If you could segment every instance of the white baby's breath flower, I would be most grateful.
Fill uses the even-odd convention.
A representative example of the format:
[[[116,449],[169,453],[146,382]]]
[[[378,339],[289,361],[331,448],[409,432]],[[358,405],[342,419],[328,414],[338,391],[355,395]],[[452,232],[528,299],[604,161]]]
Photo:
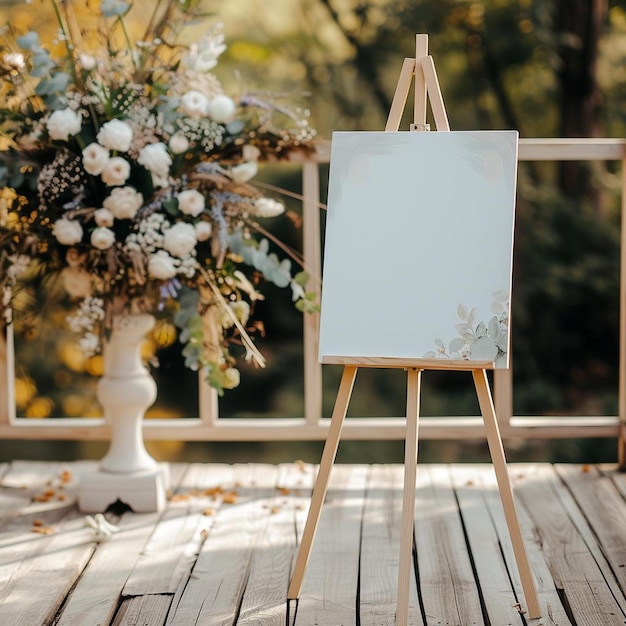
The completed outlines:
[[[102,125],[97,135],[97,140],[99,144],[110,150],[125,152],[129,150],[133,137],[133,131],[131,126],[127,123],[118,119],[112,119]]]
[[[130,219],[134,218],[137,212],[143,203],[143,195],[130,186],[118,187],[112,190],[110,195],[103,201],[103,207],[111,211],[115,219]]]
[[[104,227],[98,227],[92,231],[90,239],[91,245],[97,249],[101,250],[105,250],[111,247],[115,242],[115,233],[111,229]]]
[[[212,233],[212,226],[210,222],[204,221],[200,221],[195,224],[195,228],[197,240],[201,242],[205,241],[209,239]]]
[[[170,149],[173,154],[181,154],[187,151],[190,147],[190,143],[187,137],[181,132],[178,132],[170,137],[168,144]]]
[[[100,208],[94,211],[94,220],[99,227],[111,227],[114,222],[114,217],[113,212],[106,208]]]
[[[233,118],[236,108],[234,101],[228,96],[222,94],[217,96],[210,101],[206,110],[207,113],[212,120],[218,123],[225,123],[229,121]]]
[[[164,235],[163,248],[173,256],[181,258],[190,255],[195,248],[197,241],[196,233],[194,225],[182,222],[178,222],[169,228]]]
[[[78,343],[84,355],[84,356],[88,358],[97,354],[100,344],[99,336],[89,330],[81,336]]]
[[[201,193],[194,189],[187,189],[177,195],[179,209],[182,213],[196,217],[205,209],[205,198]]]
[[[10,263],[10,265],[7,270],[7,274],[10,282],[12,283],[18,279],[28,268],[32,260],[30,256],[23,254],[15,254],[13,255],[9,255],[8,259]]]
[[[111,157],[105,164],[101,174],[101,178],[104,183],[109,186],[116,186],[123,185],[127,180],[130,175],[131,170],[130,165],[123,157]]]
[[[97,66],[97,62],[94,56],[82,52],[79,56],[79,60],[81,65],[84,70],[89,71],[93,70]]]
[[[90,274],[84,269],[76,267],[65,267],[61,274],[65,290],[71,298],[85,298],[91,295],[93,289],[92,278]]]
[[[41,140],[41,132],[38,128],[16,139],[16,142],[21,149],[28,150],[32,150],[37,147]]]
[[[195,43],[190,46],[188,54],[181,60],[184,67],[193,72],[204,73],[208,72],[216,66],[218,57],[226,50],[223,34],[212,29],[202,39],[199,43]]]
[[[109,159],[109,151],[94,141],[83,149],[82,153],[83,167],[88,174],[95,175],[101,174]]]
[[[258,170],[258,166],[256,162],[245,162],[240,164],[236,165],[231,168],[231,178],[237,183],[244,183],[250,180],[257,174]]]
[[[282,214],[284,212],[285,208],[283,204],[270,198],[263,197],[256,199],[254,203],[256,211],[256,215],[260,217],[275,217]]]
[[[160,250],[150,256],[148,263],[148,272],[151,277],[160,280],[167,280],[174,277],[176,275],[177,271],[175,260],[164,250]]]
[[[53,230],[53,235],[61,245],[73,245],[81,241],[83,234],[83,230],[81,225],[78,221],[65,218],[60,218],[54,223]]]
[[[185,115],[194,118],[202,117],[206,115],[208,110],[209,102],[208,98],[200,92],[195,90],[190,90],[184,94],[181,98],[180,108]]]
[[[82,123],[82,118],[80,114],[69,108],[55,111],[49,116],[46,125],[50,138],[54,140],[67,141],[69,137],[77,134],[81,131]]]

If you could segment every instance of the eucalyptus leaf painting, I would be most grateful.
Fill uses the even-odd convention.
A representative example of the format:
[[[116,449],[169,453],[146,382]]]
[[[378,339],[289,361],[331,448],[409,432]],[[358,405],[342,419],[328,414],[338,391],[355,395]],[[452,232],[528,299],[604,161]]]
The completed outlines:
[[[331,362],[338,357],[440,358],[493,361],[496,367],[508,367],[510,302],[517,163],[518,132],[514,131],[465,131],[457,132],[334,132],[332,142],[324,259],[319,355],[322,362]]]

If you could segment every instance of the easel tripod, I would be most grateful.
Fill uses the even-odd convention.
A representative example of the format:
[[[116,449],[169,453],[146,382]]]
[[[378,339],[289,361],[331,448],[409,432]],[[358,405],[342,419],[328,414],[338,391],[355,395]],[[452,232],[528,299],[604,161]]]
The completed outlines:
[[[407,626],[408,619],[416,490],[419,409],[421,373],[425,370],[471,371],[473,378],[486,431],[486,435],[512,545],[530,618],[539,617],[541,613],[536,590],[523,541],[487,375],[487,370],[496,367],[492,361],[410,358],[368,357],[335,357],[323,357],[323,362],[343,365],[344,369],[312,497],[311,505],[288,592],[288,599],[299,599],[304,577],[327,489],[329,479],[358,368],[400,368],[407,371],[407,391],[404,483],[401,528],[396,623],[400,626]],[[447,117],[432,58],[428,54],[428,39],[426,35],[418,35],[416,42],[416,59],[405,59],[398,82],[385,130],[397,132],[413,78],[415,79],[415,101],[413,130],[427,130],[426,119],[427,96],[429,96],[434,120],[439,131],[449,131]]]

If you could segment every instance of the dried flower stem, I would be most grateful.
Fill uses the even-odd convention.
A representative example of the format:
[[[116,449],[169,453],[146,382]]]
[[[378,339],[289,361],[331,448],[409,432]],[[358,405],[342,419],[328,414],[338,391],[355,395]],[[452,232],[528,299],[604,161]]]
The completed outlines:
[[[246,359],[252,358],[259,367],[265,367],[266,360],[255,345],[245,329],[240,322],[231,308],[206,270],[198,264],[197,268],[211,290],[217,301],[230,317],[241,336],[242,342],[247,350]]]

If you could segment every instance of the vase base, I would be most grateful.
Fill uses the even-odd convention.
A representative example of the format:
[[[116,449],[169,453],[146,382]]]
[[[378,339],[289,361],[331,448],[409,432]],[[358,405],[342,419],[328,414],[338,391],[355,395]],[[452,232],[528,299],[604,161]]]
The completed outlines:
[[[81,476],[78,491],[78,507],[81,512],[88,513],[103,512],[112,504],[118,500],[127,505],[136,513],[158,512],[164,509],[170,484],[169,471],[169,464],[161,463],[153,470],[124,474],[117,474],[100,470],[92,472],[88,472]]]

